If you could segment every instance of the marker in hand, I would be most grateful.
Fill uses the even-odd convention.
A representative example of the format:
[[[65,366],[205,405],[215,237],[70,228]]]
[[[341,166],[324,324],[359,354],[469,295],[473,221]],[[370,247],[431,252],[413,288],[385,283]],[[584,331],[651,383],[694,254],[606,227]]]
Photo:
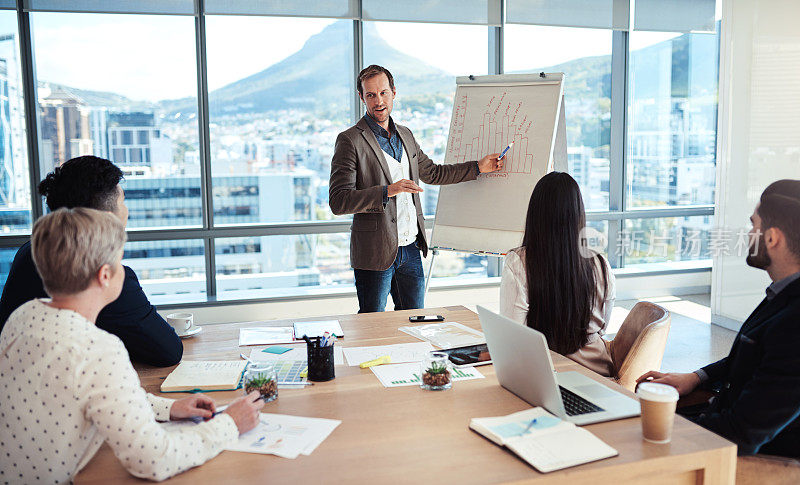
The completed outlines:
[[[513,146],[514,142],[512,141],[501,153],[501,154],[498,158],[498,160],[502,159],[506,154],[511,147]]]

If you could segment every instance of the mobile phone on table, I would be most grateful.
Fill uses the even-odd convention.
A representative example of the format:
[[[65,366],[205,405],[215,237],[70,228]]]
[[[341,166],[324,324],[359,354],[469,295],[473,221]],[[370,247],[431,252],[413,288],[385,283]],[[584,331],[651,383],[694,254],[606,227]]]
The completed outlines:
[[[444,317],[441,315],[419,315],[415,316],[410,316],[409,319],[410,322],[435,322],[444,321]]]

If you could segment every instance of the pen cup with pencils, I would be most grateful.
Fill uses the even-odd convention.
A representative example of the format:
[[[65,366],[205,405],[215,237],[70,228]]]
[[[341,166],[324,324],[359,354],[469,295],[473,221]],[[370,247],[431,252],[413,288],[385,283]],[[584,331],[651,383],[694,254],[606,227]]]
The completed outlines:
[[[334,363],[334,349],[335,335],[328,337],[304,337],[307,343],[307,350],[308,370],[307,377],[309,381],[323,382],[331,380],[335,378]]]

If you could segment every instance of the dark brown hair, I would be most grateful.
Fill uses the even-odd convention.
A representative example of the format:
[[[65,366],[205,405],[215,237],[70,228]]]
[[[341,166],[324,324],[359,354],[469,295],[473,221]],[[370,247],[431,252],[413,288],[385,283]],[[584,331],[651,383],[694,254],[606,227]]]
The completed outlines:
[[[587,331],[597,293],[594,257],[585,257],[581,249],[581,232],[585,227],[585,212],[579,186],[568,173],[552,172],[539,179],[530,198],[523,241],[527,279],[529,307],[526,324],[544,334],[551,349],[561,354],[571,354],[588,343]],[[606,265],[598,254],[603,279],[607,287]]]
[[[800,180],[783,179],[770,184],[762,193],[757,211],[761,219],[761,233],[771,228],[777,228],[783,233],[789,250],[796,258],[800,259]]]
[[[357,88],[360,95],[363,96],[363,87],[362,85],[363,81],[370,79],[383,73],[387,76],[390,87],[394,92],[395,88],[393,77],[389,70],[381,66],[373,64],[360,71],[357,80]]]

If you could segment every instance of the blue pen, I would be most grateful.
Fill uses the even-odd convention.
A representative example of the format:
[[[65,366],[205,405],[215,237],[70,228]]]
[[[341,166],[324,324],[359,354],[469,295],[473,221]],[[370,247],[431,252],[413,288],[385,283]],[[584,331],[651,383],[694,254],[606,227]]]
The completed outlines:
[[[525,434],[531,429],[533,425],[537,423],[537,419],[535,418],[531,420],[526,428],[520,435],[524,435]]]
[[[511,147],[513,146],[514,142],[512,141],[502,152],[498,159],[499,160],[503,158]]]

